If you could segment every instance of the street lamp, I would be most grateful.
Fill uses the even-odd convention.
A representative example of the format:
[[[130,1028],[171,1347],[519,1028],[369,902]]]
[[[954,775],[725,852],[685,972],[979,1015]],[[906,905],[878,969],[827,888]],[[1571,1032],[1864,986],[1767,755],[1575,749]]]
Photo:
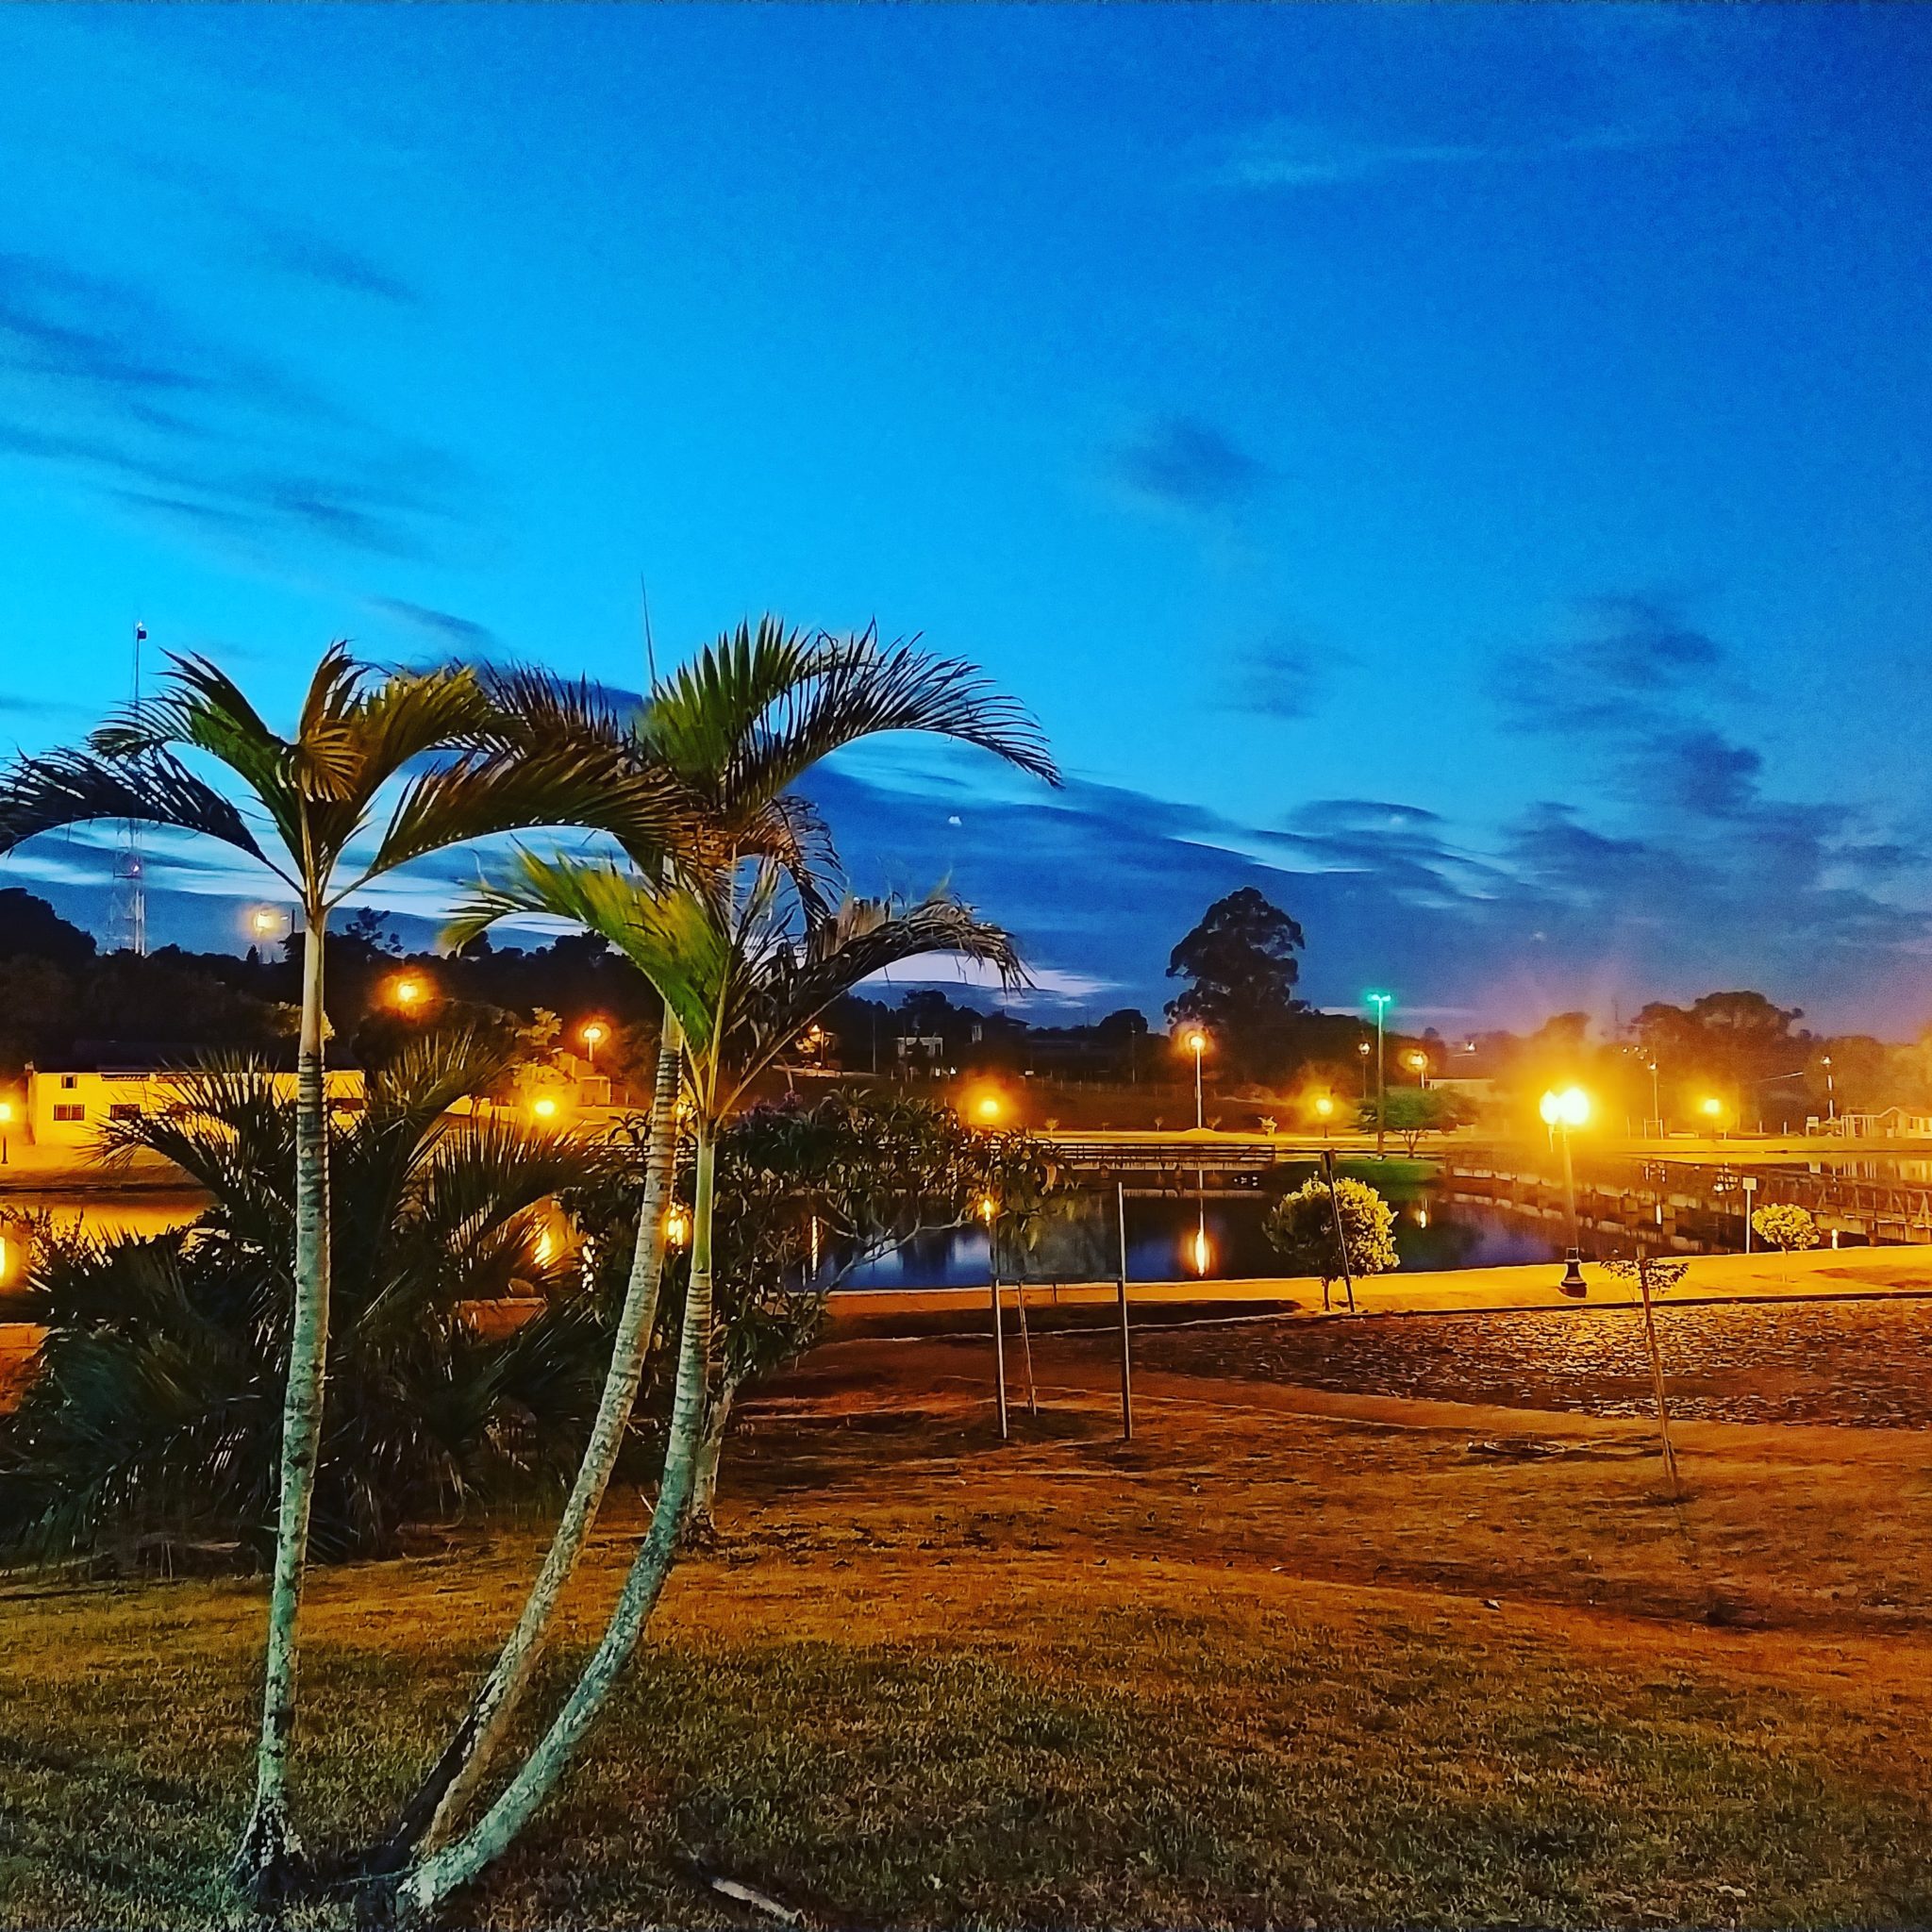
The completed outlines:
[[[1186,1035],[1184,1043],[1193,1055],[1197,1109],[1197,1131],[1205,1130],[1203,1088],[1203,1058],[1208,1043],[1208,1035],[1196,1026]]]
[[[1370,1043],[1365,1039],[1357,1043],[1357,1051],[1361,1065],[1361,1099],[1365,1106],[1368,1099],[1368,1082],[1369,1059],[1372,1050]]]
[[[1314,1103],[1314,1109],[1322,1124],[1323,1137],[1325,1141],[1328,1137],[1330,1120],[1334,1110],[1334,1102],[1329,1095],[1324,1094],[1317,1097]]]
[[[667,1214],[664,1224],[664,1235],[667,1245],[674,1249],[681,1249],[689,1240],[691,1228],[689,1217],[682,1206],[674,1206]]]
[[[1413,1071],[1417,1073],[1420,1087],[1425,1091],[1428,1084],[1428,1071],[1429,1063],[1426,1054],[1418,1050],[1410,1053],[1407,1057],[1407,1062]]]
[[[1580,1238],[1574,1189],[1571,1141],[1571,1130],[1587,1123],[1591,1108],[1589,1097],[1579,1087],[1572,1086],[1560,1091],[1547,1091],[1541,1099],[1539,1112],[1561,1145],[1565,1196],[1570,1238],[1561,1290],[1574,1297],[1586,1291],[1580,1269]]]
[[[13,1107],[11,1101],[0,1101],[0,1165],[8,1164],[8,1130],[13,1121]]]
[[[1653,1115],[1658,1129],[1659,1139],[1665,1135],[1664,1124],[1661,1116],[1658,1088],[1658,1064],[1654,1058],[1647,1062],[1653,1088]]]
[[[1835,1087],[1832,1070],[1833,1063],[1829,1055],[1821,1058],[1820,1063],[1825,1074],[1827,1089],[1828,1109],[1827,1119],[1835,1122]]]
[[[1374,1007],[1376,1026],[1375,1055],[1376,1087],[1376,1157],[1378,1160],[1384,1157],[1386,1134],[1386,1068],[1385,1037],[1386,1010],[1393,996],[1386,991],[1369,991],[1364,995],[1365,1002]]]
[[[1724,1137],[1724,1124],[1725,1110],[1723,1101],[1716,1096],[1707,1097],[1701,1104],[1699,1111],[1711,1122],[1714,1130],[1721,1141]]]
[[[975,1104],[974,1111],[980,1121],[990,1126],[998,1122],[1002,1110],[999,1096],[988,1092]]]
[[[250,933],[258,941],[280,938],[283,928],[283,915],[277,908],[265,905],[253,908],[248,914],[247,926]]]
[[[390,999],[403,1012],[412,1012],[421,1008],[427,999],[429,990],[425,980],[411,974],[405,974],[392,981],[390,990]]]
[[[595,1054],[598,1046],[608,1036],[608,1028],[600,1022],[593,1020],[584,1024],[580,1029],[580,1037],[586,1047],[589,1065],[594,1070]]]
[[[558,1114],[558,1102],[553,1095],[544,1094],[537,1097],[531,1102],[531,1113],[537,1120],[547,1123],[554,1121]]]

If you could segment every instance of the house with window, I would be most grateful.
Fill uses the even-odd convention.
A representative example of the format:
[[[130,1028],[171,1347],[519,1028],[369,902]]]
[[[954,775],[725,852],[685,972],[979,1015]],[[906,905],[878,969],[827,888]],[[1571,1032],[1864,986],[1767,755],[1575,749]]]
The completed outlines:
[[[179,1068],[193,1061],[193,1050],[107,1049],[97,1054],[79,1054],[67,1065],[51,1069],[26,1068],[24,1122],[26,1141],[33,1145],[85,1148],[105,1124],[167,1109],[179,1103]],[[358,1068],[328,1068],[325,1087],[332,1107],[346,1112],[363,1105],[363,1074]],[[272,1075],[277,1097],[293,1100],[296,1077],[292,1067],[275,1070]]]

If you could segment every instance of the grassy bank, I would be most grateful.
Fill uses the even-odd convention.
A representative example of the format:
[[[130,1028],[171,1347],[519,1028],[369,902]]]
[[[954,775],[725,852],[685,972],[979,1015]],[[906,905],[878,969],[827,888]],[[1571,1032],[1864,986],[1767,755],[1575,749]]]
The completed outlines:
[[[885,1386],[875,1358],[829,1355],[762,1416],[734,1472],[724,1545],[684,1568],[619,1707],[558,1805],[459,1918],[498,1926],[745,1922],[699,1874],[718,1868],[831,1923],[896,1925],[1114,1924],[1919,1924],[1932,1916],[1932,1606],[1925,1446],[1894,1431],[1687,1429],[1693,1498],[1681,1519],[1657,1498],[1657,1465],[1631,1425],[1470,1409],[1452,1424],[1394,1428],[1263,1407],[1238,1383],[1149,1376],[1140,1441],[1113,1441],[1100,1402],[1059,1383],[1050,1342],[1041,1362],[1051,1406],[1027,1441],[995,1449],[941,1350],[901,1351],[902,1385]],[[199,1924],[233,1913],[214,1874],[246,1791],[260,1592],[239,1582],[12,1587],[0,1601],[0,1911],[8,1924]],[[439,1557],[324,1574],[313,1591],[300,1786],[322,1838],[369,1830],[424,1761],[512,1612],[536,1545],[520,1534],[458,1537]],[[571,1656],[591,1637],[625,1553],[613,1537],[572,1606]]]

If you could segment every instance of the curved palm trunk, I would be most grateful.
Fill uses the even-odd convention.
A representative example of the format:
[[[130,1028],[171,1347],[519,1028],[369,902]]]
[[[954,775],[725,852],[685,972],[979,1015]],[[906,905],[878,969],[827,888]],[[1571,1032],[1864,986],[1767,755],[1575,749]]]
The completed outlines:
[[[718,1473],[735,1396],[740,1386],[737,1380],[728,1377],[722,1381],[709,1405],[695,1461],[692,1495],[687,1521],[687,1541],[695,1541],[716,1535],[715,1507]]]
[[[620,1455],[655,1326],[665,1254],[664,1226],[675,1165],[675,1113],[682,1053],[682,1033],[667,1006],[663,1019],[646,1148],[644,1180],[632,1264],[610,1363],[590,1441],[548,1552],[516,1627],[456,1734],[404,1811],[379,1862],[388,1871],[445,1842],[508,1728],[540,1662],[560,1598],[575,1570]]]
[[[599,1715],[644,1630],[675,1558],[683,1519],[692,1488],[705,1418],[712,1308],[712,1215],[716,1151],[709,1123],[700,1126],[697,1143],[691,1265],[685,1305],[677,1377],[663,1473],[648,1533],[632,1565],[602,1641],[549,1729],[485,1815],[464,1837],[435,1853],[401,1880],[394,1894],[397,1912],[407,1921],[421,1920],[500,1857],[558,1783],[584,1735]]]
[[[268,1623],[255,1806],[233,1861],[235,1881],[258,1899],[273,1899],[288,1891],[301,1847],[288,1810],[288,1761],[296,1704],[296,1628],[325,1398],[330,1281],[326,1124],[324,1053],[324,961],[325,908],[307,908],[297,1075],[293,1290],[282,1432],[279,1507]]]

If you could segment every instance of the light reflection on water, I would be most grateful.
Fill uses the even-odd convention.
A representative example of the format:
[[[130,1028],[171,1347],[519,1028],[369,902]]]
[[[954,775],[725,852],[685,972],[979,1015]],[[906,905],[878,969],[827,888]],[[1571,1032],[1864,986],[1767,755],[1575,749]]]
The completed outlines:
[[[1129,1280],[1242,1279],[1280,1275],[1283,1264],[1266,1239],[1261,1226],[1270,1201],[1258,1193],[1126,1197],[1127,1274]],[[1395,1242],[1404,1271],[1425,1272],[1539,1262],[1560,1258],[1560,1243],[1538,1224],[1498,1209],[1440,1200],[1428,1187],[1387,1191],[1396,1210]],[[1083,1192],[1056,1198],[1047,1215],[1018,1242],[1009,1229],[1000,1234],[1003,1279],[1085,1281],[1111,1279],[1118,1270],[1119,1235],[1113,1196]],[[856,1270],[844,1285],[855,1290],[981,1285],[988,1281],[989,1243],[984,1228],[926,1236],[900,1252]],[[1198,1265],[1204,1235],[1208,1266]]]

